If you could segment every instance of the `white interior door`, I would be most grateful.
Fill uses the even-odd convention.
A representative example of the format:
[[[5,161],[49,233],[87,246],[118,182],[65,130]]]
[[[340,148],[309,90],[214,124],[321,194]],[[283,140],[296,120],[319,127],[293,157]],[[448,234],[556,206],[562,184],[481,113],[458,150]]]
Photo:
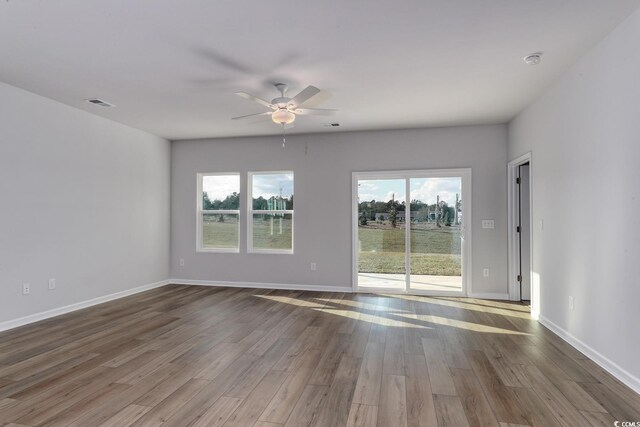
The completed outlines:
[[[521,299],[527,301],[531,300],[531,268],[530,261],[531,257],[530,250],[531,228],[530,219],[530,173],[529,164],[519,165],[520,181],[519,187],[520,193],[519,199],[520,211],[520,263],[521,269],[520,273],[521,279]]]

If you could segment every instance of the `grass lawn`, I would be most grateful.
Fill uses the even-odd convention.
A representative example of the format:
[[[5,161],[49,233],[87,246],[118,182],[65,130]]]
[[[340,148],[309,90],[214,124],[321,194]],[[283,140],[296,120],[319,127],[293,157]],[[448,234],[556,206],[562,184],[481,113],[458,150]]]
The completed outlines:
[[[220,215],[216,214],[217,215],[205,215],[203,219],[203,248],[237,248],[239,244],[238,237],[238,224],[237,215],[223,215],[224,222],[219,222]]]
[[[455,226],[438,228],[433,223],[412,224],[411,237],[411,274],[456,276],[461,275],[461,251],[460,228]],[[358,235],[360,243],[359,262],[359,271],[371,273],[405,273],[405,231],[404,224],[399,224],[396,229],[387,224],[371,224],[366,226],[359,226]]]
[[[280,231],[280,218],[273,218],[273,234],[271,227],[271,218],[263,219],[261,215],[256,215],[254,219],[253,228],[253,240],[254,248],[259,249],[292,249],[292,221],[289,215],[282,219],[282,234]],[[205,215],[203,223],[203,246],[206,248],[238,248],[238,226],[237,215],[224,215],[224,222],[219,221],[220,214]]]
[[[257,249],[292,249],[292,219],[290,214],[286,214],[284,218],[277,217],[273,218],[273,227],[271,218],[267,217],[265,218],[260,214],[254,215],[253,230],[253,246]],[[282,224],[282,229],[279,225]]]

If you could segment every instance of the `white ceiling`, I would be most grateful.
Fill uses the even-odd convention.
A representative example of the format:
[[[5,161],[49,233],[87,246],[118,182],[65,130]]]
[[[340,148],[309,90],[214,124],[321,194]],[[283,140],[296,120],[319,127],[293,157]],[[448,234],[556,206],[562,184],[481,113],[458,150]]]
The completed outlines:
[[[159,0],[5,0],[0,2],[0,80],[61,102],[170,139],[277,134],[281,129],[267,121],[230,121],[231,117],[263,111],[262,107],[233,94],[241,89],[271,100],[277,93],[268,82],[281,81],[289,84],[291,94],[311,83],[324,90],[309,104],[341,110],[334,118],[304,116],[290,132],[332,132],[321,124],[338,121],[345,130],[438,126],[507,122],[556,77],[640,5],[640,0],[328,0],[319,1]],[[522,56],[537,51],[544,52],[543,63],[534,67],[524,65]],[[93,96],[118,105],[110,110],[83,102]]]

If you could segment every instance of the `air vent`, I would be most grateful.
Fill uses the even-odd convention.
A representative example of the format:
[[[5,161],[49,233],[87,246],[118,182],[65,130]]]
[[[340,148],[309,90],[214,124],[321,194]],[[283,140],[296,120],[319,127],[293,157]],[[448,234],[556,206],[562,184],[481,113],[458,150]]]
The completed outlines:
[[[541,52],[537,52],[531,54],[524,57],[523,60],[527,65],[533,65],[531,66],[537,65],[541,62],[541,58],[543,54]]]
[[[323,127],[338,127],[341,125],[338,123],[327,123],[323,124]]]
[[[115,105],[107,102],[103,100],[97,98],[93,98],[84,100],[92,104],[98,105],[102,107],[115,107]]]

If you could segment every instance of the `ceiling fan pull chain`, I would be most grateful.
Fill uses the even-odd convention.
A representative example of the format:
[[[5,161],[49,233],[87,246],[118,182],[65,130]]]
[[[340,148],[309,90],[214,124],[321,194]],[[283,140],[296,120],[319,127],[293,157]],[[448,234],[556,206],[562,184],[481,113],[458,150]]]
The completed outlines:
[[[282,146],[284,150],[285,147],[286,141],[286,130],[285,125],[286,124],[282,123],[283,135],[283,142]]]

